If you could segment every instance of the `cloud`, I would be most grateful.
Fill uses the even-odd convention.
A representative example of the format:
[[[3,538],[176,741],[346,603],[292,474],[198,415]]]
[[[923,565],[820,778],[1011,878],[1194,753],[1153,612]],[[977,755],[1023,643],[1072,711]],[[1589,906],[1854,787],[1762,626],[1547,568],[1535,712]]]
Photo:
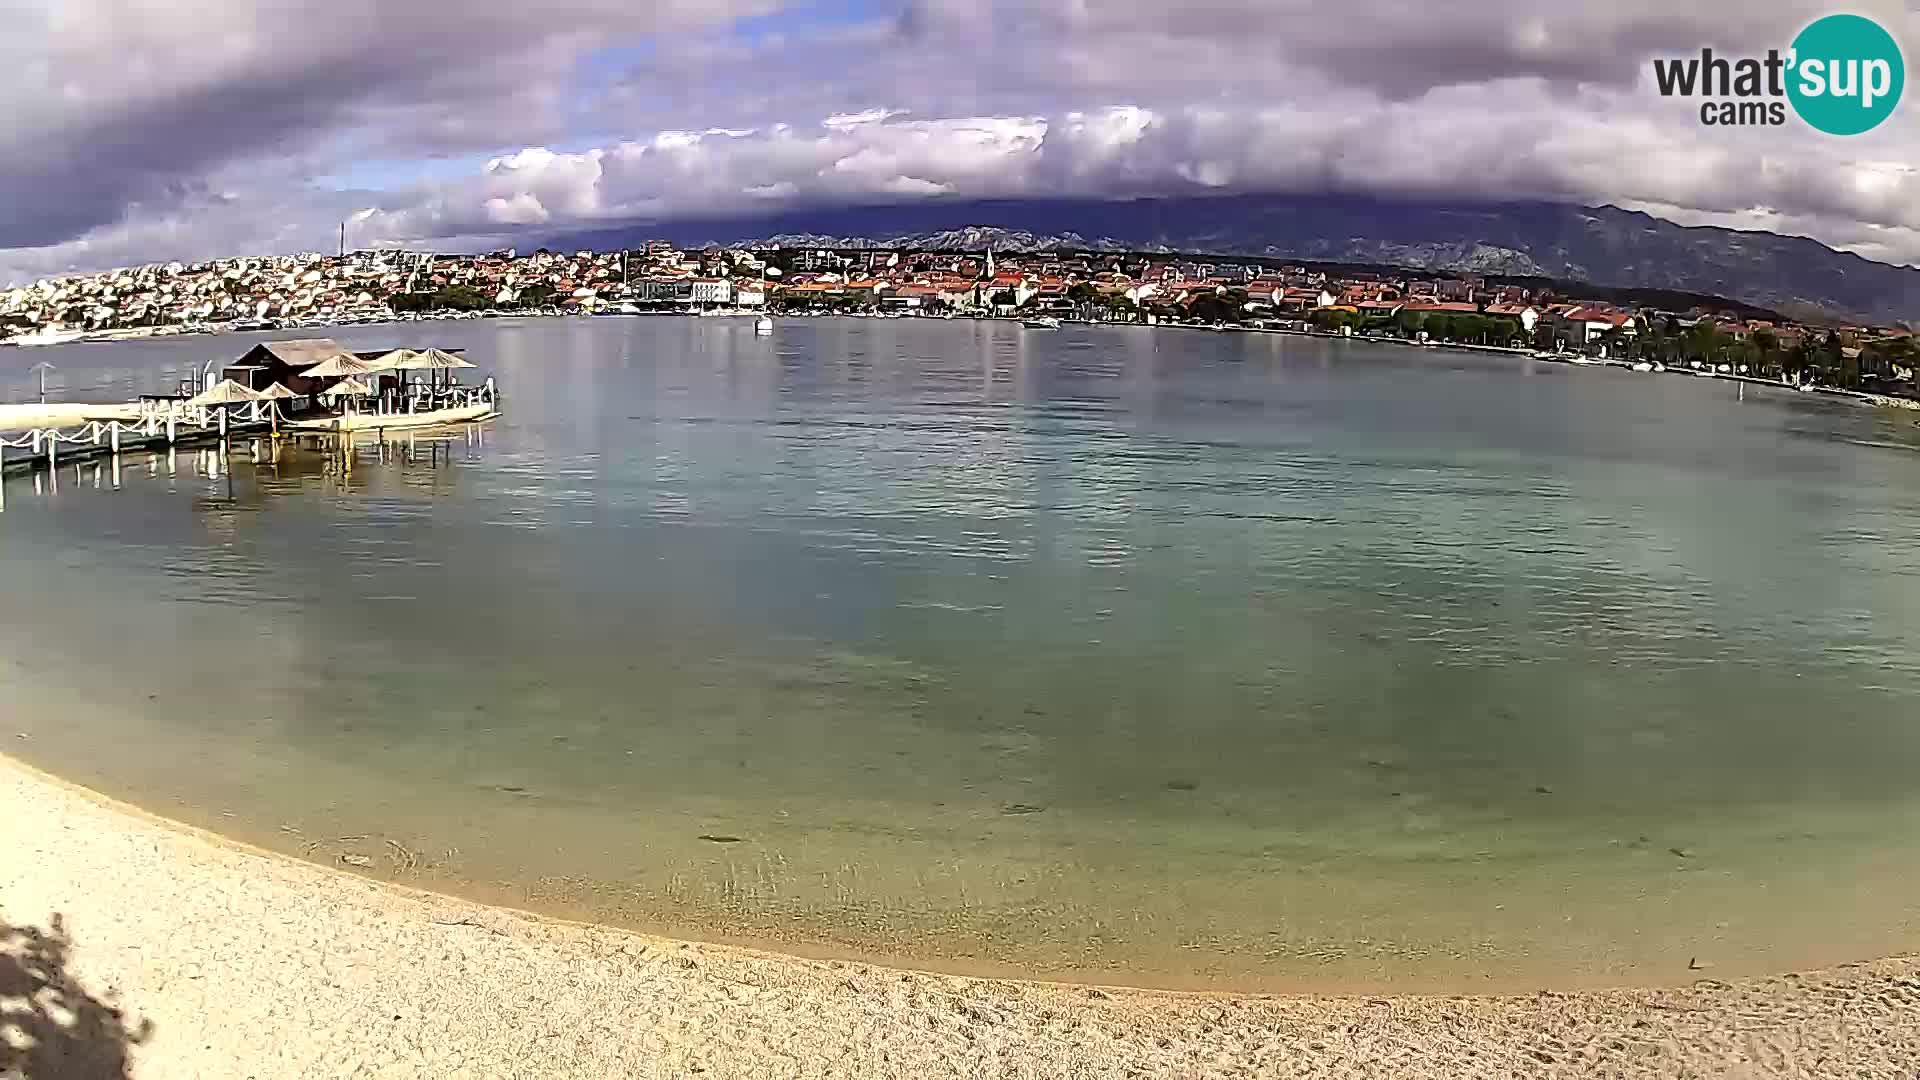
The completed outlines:
[[[911,0],[888,10],[772,6],[777,0],[682,0],[650,5],[584,0],[529,6],[478,0],[455,16],[373,0],[231,0],[166,12],[121,0],[0,0],[0,97],[0,277],[109,258],[163,258],[220,244],[326,246],[338,217],[358,207],[353,240],[481,245],[539,230],[883,199],[1214,191],[1327,191],[1620,203],[1682,221],[1765,223],[1891,260],[1920,260],[1920,103],[1910,102],[1883,129],[1851,139],[1824,138],[1801,125],[1747,130],[1702,127],[1692,103],[1661,98],[1650,84],[1649,57],[1782,46],[1821,7],[1795,0],[1685,9],[1657,0],[1563,8],[1506,0],[1412,9],[1399,0],[1149,3],[1138,0]],[[346,193],[312,180],[368,158],[389,163],[374,190]],[[1884,4],[1865,10],[1906,34],[1912,14]],[[442,164],[408,178],[407,162],[472,160],[464,176]]]
[[[681,30],[765,9],[753,0],[635,4],[577,0],[537,5],[478,3],[452,11],[368,0],[218,0],[182,6],[115,0],[9,0],[0,11],[7,32],[0,48],[0,201],[0,247],[48,245],[121,220],[134,206],[165,215],[190,207],[200,178],[240,160],[271,160],[305,152],[349,153],[399,149],[413,155],[496,148],[503,140],[546,140],[566,133],[564,103],[577,59],[602,40]]]

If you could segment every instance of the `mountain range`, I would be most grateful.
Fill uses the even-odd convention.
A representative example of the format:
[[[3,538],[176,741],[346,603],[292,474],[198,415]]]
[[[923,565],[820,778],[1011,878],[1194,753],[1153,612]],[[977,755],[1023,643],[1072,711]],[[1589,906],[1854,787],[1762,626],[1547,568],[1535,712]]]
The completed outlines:
[[[1805,238],[1708,226],[1683,226],[1638,211],[1543,202],[1421,202],[1332,195],[1230,195],[1124,199],[930,200],[905,204],[799,209],[757,216],[678,221],[553,237],[548,246],[609,249],[664,238],[682,246],[776,242],[790,246],[889,247],[979,251],[1097,250],[1254,256],[1577,281],[1604,286],[1670,290],[1720,296],[1804,317],[1825,315],[1887,323],[1920,320],[1920,269],[1880,263]]]

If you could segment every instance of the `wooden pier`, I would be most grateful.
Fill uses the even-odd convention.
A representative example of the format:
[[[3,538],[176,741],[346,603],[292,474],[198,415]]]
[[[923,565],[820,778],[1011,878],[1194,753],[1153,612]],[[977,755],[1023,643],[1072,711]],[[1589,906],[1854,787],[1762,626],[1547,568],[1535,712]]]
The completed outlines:
[[[145,421],[92,421],[71,430],[48,428],[30,430],[9,438],[0,438],[0,475],[48,471],[65,464],[85,463],[126,453],[207,446],[226,439],[264,434],[272,428],[272,420],[233,420],[224,418],[186,419],[175,415],[163,421],[152,415]]]

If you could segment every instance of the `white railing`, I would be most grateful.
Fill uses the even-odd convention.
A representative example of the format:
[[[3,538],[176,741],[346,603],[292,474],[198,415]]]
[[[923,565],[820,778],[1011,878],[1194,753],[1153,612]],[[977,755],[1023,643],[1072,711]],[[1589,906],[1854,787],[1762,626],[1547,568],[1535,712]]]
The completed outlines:
[[[185,406],[182,402],[141,401],[139,421],[108,420],[87,422],[69,430],[53,426],[31,429],[11,438],[0,436],[0,469],[7,465],[7,450],[25,450],[29,458],[43,458],[49,469],[57,465],[61,446],[101,447],[118,456],[124,437],[154,442],[164,433],[166,446],[176,445],[184,432],[188,437],[202,436],[216,429],[223,439],[227,434],[233,411],[230,407]],[[497,406],[497,386],[490,377],[480,387],[457,387],[408,398],[406,412],[412,415],[423,400],[435,411]],[[253,401],[243,408],[244,422],[254,425],[272,420],[284,425],[289,419],[276,401]]]

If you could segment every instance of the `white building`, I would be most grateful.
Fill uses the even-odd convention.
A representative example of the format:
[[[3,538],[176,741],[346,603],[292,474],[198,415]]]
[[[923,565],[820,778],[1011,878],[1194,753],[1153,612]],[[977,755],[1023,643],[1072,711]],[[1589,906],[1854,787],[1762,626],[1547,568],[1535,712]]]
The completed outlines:
[[[733,291],[731,283],[723,278],[695,278],[690,281],[691,289],[690,301],[697,305],[725,305],[732,303]]]

